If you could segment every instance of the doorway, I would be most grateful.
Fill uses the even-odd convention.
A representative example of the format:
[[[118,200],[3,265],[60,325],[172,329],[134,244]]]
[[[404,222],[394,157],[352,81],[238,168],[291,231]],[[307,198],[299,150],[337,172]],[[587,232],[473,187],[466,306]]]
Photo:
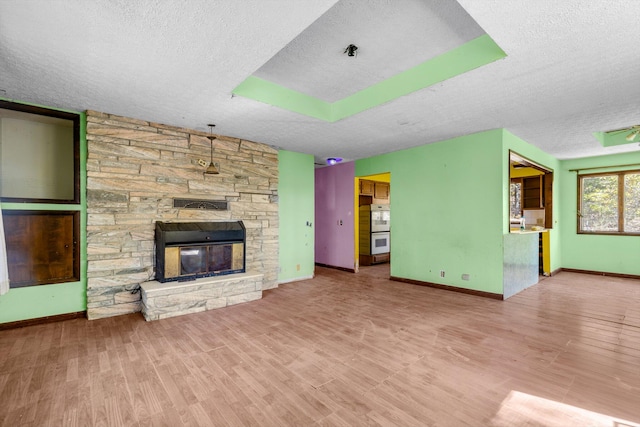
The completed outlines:
[[[548,230],[553,228],[553,170],[545,166],[524,157],[510,150],[509,155],[509,232],[539,232],[539,275],[550,276],[550,239]]]
[[[390,218],[391,202],[391,176],[389,172],[380,174],[359,177],[355,178],[354,218],[355,242],[354,249],[355,269],[357,273],[360,268],[375,265],[390,265],[391,252],[390,248],[391,234],[391,222]]]

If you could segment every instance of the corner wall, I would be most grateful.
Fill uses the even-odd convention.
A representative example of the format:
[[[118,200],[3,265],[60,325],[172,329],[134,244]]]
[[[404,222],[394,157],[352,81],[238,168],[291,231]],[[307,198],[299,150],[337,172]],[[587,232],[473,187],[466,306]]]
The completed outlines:
[[[503,176],[507,166],[502,161],[502,130],[492,130],[356,161],[356,176],[371,175],[390,171],[393,181],[391,228],[391,276],[481,291],[503,295]],[[470,281],[462,280],[462,274],[470,274]],[[440,270],[445,270],[445,278],[440,276]]]
[[[562,267],[573,269],[611,273],[635,275],[640,275],[640,236],[585,235],[577,233],[578,188],[577,179],[577,172],[570,169],[598,168],[583,171],[582,173],[589,173],[608,172],[620,170],[640,170],[640,151],[629,153],[561,161],[560,174],[562,178],[562,198],[559,202],[562,221],[564,225],[561,236],[562,242]],[[635,164],[635,166],[617,167],[609,166]]]
[[[315,174],[316,183],[315,194],[316,239],[315,248],[315,262],[331,266],[349,269],[355,269],[355,257],[354,184],[355,162],[349,162],[316,169]]]
[[[279,165],[279,183],[278,187],[279,199],[279,221],[280,225],[279,266],[278,282],[282,283],[314,277],[314,229],[316,225],[314,219],[314,160],[312,155],[304,154],[282,150],[278,153]]]
[[[214,143],[213,161],[220,164],[220,175],[203,175],[205,168],[198,164],[199,158],[208,162],[211,146],[206,133],[92,111],[87,111],[88,158],[87,163],[87,251],[88,255],[87,316],[92,319],[140,311],[139,283],[154,278],[154,221],[205,221],[242,220],[246,228],[246,268],[264,273],[263,290],[277,286],[278,255],[278,162],[277,151],[263,144],[221,136]],[[173,208],[173,198],[224,200],[229,201],[229,210],[223,211]]]
[[[564,200],[566,196],[563,191],[562,183],[564,178],[560,172],[560,161],[554,157],[544,152],[538,148],[528,143],[506,130],[503,130],[503,139],[502,166],[505,170],[505,174],[503,178],[503,186],[504,190],[503,197],[503,214],[505,219],[503,223],[503,231],[505,234],[509,233],[509,204],[510,206],[509,193],[510,178],[509,171],[509,151],[511,150],[547,168],[552,169],[554,173],[553,190],[553,204],[552,209],[553,227],[548,231],[550,243],[550,268],[552,272],[562,267],[561,236],[561,231],[566,224],[561,218],[561,212],[560,201]]]

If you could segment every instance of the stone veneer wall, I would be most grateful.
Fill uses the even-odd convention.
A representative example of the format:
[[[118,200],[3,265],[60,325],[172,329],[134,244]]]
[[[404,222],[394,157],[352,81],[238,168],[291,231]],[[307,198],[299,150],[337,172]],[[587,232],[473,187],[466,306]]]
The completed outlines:
[[[214,162],[219,163],[220,175],[203,175],[205,168],[198,164],[198,159],[209,160],[211,145],[206,133],[87,110],[87,138],[88,148],[87,171],[87,252],[88,258],[87,317],[93,319],[140,311],[139,283],[154,279],[154,224],[156,220],[176,222],[242,220],[246,228],[246,270],[264,274],[263,289],[276,288],[278,267],[278,170],[277,151],[263,144],[222,136],[214,142]],[[211,211],[173,208],[173,198],[229,200],[229,211]]]

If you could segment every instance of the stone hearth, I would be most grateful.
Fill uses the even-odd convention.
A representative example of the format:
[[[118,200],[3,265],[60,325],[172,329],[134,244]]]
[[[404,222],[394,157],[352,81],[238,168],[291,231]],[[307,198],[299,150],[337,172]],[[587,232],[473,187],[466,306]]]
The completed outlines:
[[[171,282],[161,283],[157,281],[150,281],[141,284],[142,306],[142,312],[146,320],[150,321],[216,309],[240,303],[256,300],[262,298],[262,288],[263,274],[248,272],[238,274],[210,277],[182,282]]]

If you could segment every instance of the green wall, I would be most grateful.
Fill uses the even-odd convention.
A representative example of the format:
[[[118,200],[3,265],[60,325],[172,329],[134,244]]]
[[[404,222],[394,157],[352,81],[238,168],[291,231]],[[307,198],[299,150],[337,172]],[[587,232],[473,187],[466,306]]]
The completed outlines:
[[[560,161],[504,130],[497,129],[356,161],[356,177],[391,172],[393,188],[391,248],[393,255],[390,272],[393,276],[501,294],[503,279],[503,234],[508,232],[508,158],[510,150],[554,170],[554,225],[551,234],[551,269],[565,268],[640,275],[640,238],[636,236],[591,236],[576,234],[577,180],[574,169],[599,167],[594,172],[617,170],[606,166],[621,164],[640,163],[640,152]],[[312,277],[314,270],[314,228],[306,223],[314,223],[314,156],[281,150],[279,154],[279,283]],[[0,296],[0,323],[82,311],[86,310],[86,245],[81,246],[81,282],[11,289],[8,294]],[[81,177],[82,205],[59,205],[53,209],[77,209],[81,211],[81,240],[86,243],[86,204],[84,194],[86,186],[86,117],[81,116]],[[51,209],[50,205],[4,203],[2,209]],[[470,274],[470,281],[462,281],[461,274]],[[445,278],[440,278],[440,270],[445,270]]]
[[[391,270],[392,276],[477,290],[498,294],[503,293],[503,234],[506,222],[502,219],[507,211],[504,199],[505,179],[509,164],[504,159],[502,143],[503,130],[492,130],[356,161],[356,176],[363,176],[390,171],[393,190],[391,200],[391,251],[392,255]],[[470,274],[469,282],[461,279],[462,274]],[[445,278],[440,277],[440,270],[445,270]]]
[[[314,272],[314,159],[312,155],[304,154],[282,150],[278,152],[279,170],[279,182],[278,186],[279,202],[279,260],[280,270],[278,278],[279,283],[312,277]]]
[[[561,192],[563,197],[560,201],[560,218],[563,224],[561,235],[562,247],[562,267],[566,268],[623,274],[640,275],[640,236],[622,236],[586,235],[577,233],[577,173],[570,169],[599,168],[582,171],[581,173],[595,173],[629,169],[634,170],[640,169],[640,151],[629,153],[561,161]],[[625,164],[634,164],[636,165],[620,168],[606,167]]]
[[[16,321],[84,311],[86,310],[86,281],[51,285],[33,286],[29,287],[12,289],[6,294],[0,297],[0,323]]]
[[[85,196],[87,147],[86,142],[86,117],[84,113],[80,113],[80,165],[81,205],[50,205],[26,203],[2,203],[2,210],[20,209],[75,210],[81,211],[80,228],[81,251],[80,258],[80,281],[60,284],[44,285],[10,289],[7,294],[0,296],[0,323],[4,323],[76,312],[86,311],[86,211],[86,200]]]

